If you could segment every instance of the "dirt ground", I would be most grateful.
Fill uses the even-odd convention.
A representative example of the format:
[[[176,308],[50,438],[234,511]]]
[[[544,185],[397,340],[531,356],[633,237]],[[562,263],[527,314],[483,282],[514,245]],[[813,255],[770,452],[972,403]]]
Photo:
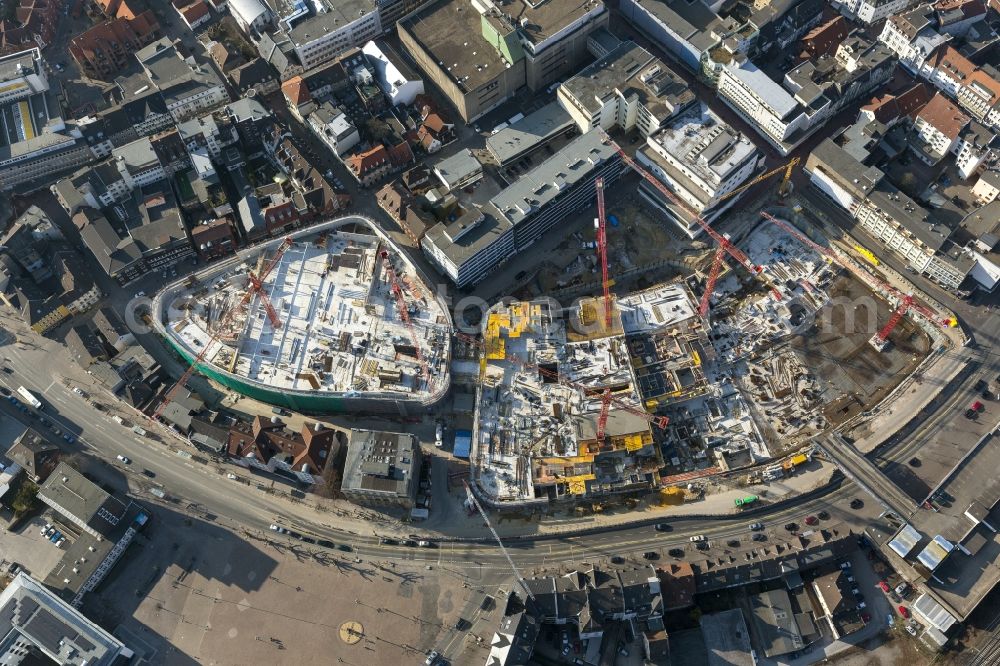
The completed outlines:
[[[875,405],[917,367],[930,350],[930,338],[905,316],[890,335],[890,346],[880,353],[867,342],[890,318],[892,311],[889,303],[872,295],[865,287],[853,279],[841,276],[830,290],[832,302],[822,308],[817,318],[817,325],[807,334],[792,339],[791,346],[801,359],[803,364],[817,375],[824,386],[824,415],[830,424],[836,425]]]
[[[861,646],[830,659],[826,662],[834,666],[925,666],[934,662],[934,656],[916,640],[903,633],[897,635],[893,633],[893,638],[872,649]]]

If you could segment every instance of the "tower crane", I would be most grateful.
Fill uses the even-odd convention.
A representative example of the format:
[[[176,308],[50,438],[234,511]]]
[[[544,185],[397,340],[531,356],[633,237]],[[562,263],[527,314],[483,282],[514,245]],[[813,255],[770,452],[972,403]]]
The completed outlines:
[[[194,373],[199,365],[203,362],[212,346],[218,339],[225,328],[235,317],[237,313],[251,301],[254,295],[259,295],[267,311],[269,320],[276,330],[280,325],[277,315],[266,296],[262,287],[265,280],[280,260],[284,253],[292,244],[292,237],[286,237],[279,246],[274,256],[262,270],[257,275],[251,271],[248,275],[250,284],[242,297],[238,306],[231,308],[217,324],[216,331],[203,346],[192,362],[177,381],[167,391],[151,417],[155,420],[159,418],[168,404],[172,401]]]
[[[698,213],[694,211],[658,179],[635,161],[615,142],[601,129],[605,141],[614,149],[626,165],[634,170],[670,201],[690,212],[695,222],[715,241],[717,245],[766,286],[770,291],[776,300],[782,300],[783,296],[771,279],[763,271],[763,267],[753,263],[750,258],[721,234],[711,227]]]
[[[612,323],[612,304],[610,294],[610,285],[608,271],[607,244],[607,231],[604,200],[604,181],[602,177],[597,177],[595,181],[596,189],[598,217],[595,221],[597,248],[602,270],[602,285],[604,304],[605,327],[610,330]]]
[[[593,388],[567,379],[561,376],[556,372],[546,369],[536,364],[529,363],[516,358],[510,358],[509,360],[525,369],[536,372],[550,378],[555,382],[581,391],[585,395],[593,390]],[[661,415],[654,415],[633,406],[611,395],[610,391],[606,391],[607,399],[610,404],[614,404],[618,409],[628,412],[641,418],[663,430],[669,423],[669,418]],[[485,344],[473,336],[456,331],[454,335],[458,338],[485,351]]]
[[[597,426],[596,438],[599,443],[602,443],[604,439],[609,413],[611,401],[611,390],[606,388],[602,395],[602,404]]]
[[[912,305],[914,299],[912,294],[907,294],[885,325],[869,342],[877,351],[883,351],[887,345],[889,336]]]
[[[503,543],[499,535],[492,525],[487,514],[472,491],[467,481],[463,480],[467,495],[469,500],[478,511],[495,540],[508,563],[516,579],[527,597],[534,601],[534,596]]]
[[[414,349],[414,353],[421,366],[424,380],[429,382],[429,369],[420,349],[419,339],[414,325],[409,315],[408,307],[405,301],[402,288],[395,271],[391,264],[389,252],[383,249],[380,253],[390,285],[390,290],[396,300],[399,316],[406,326],[410,334]]]
[[[884,348],[884,344],[880,348],[875,341],[885,333],[885,340],[905,313],[910,310],[916,311],[929,321],[940,326],[952,326],[956,323],[951,319],[942,319],[931,309],[917,302],[911,294],[906,294],[890,284],[864,271],[859,275],[873,291],[882,294],[889,294],[896,298],[901,304],[896,313],[902,312],[898,317],[894,314],[890,320],[891,328],[888,324],[870,341],[879,349]],[[853,274],[858,275],[849,262],[842,257],[837,251],[830,247],[824,247],[814,242],[789,223],[765,211],[761,211],[762,216],[823,256],[836,263]]]

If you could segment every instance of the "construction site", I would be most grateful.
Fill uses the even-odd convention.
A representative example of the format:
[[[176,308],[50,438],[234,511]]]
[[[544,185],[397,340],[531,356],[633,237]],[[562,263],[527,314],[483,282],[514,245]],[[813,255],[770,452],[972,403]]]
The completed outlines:
[[[597,504],[702,477],[773,462],[800,448],[814,436],[876,405],[925,359],[943,322],[936,314],[871,274],[829,241],[816,242],[794,224],[769,213],[736,212],[722,223],[732,234],[723,235],[696,217],[714,247],[703,241],[670,243],[675,257],[688,252],[687,260],[664,266],[675,278],[625,295],[609,292],[627,262],[611,262],[603,187],[598,178],[594,243],[575,230],[584,250],[575,262],[590,279],[590,293],[571,308],[554,311],[550,301],[524,301],[493,307],[485,317],[471,460],[477,495],[496,508],[517,509],[558,502]],[[626,155],[625,161],[669,200],[677,197]],[[785,192],[791,164],[763,175],[786,174],[779,191]],[[694,256],[699,256],[698,269],[684,270]],[[619,222],[630,227],[640,223],[627,216]]]
[[[361,218],[345,218],[310,233],[268,243],[260,249],[213,266],[158,294],[155,311],[162,314],[162,332],[171,345],[192,363],[192,368],[229,388],[262,401],[314,413],[350,410],[407,413],[408,409],[434,404],[448,389],[450,355],[450,322],[446,311],[390,242],[379,235]]]
[[[488,503],[500,508],[515,508],[564,499],[579,499],[648,490],[659,486],[658,472],[662,464],[659,444],[668,419],[648,413],[648,409],[707,389],[701,366],[708,342],[689,293],[683,283],[664,284],[611,302],[609,326],[603,298],[583,299],[563,317],[546,302],[521,302],[493,307],[486,317],[472,450],[475,482]]]

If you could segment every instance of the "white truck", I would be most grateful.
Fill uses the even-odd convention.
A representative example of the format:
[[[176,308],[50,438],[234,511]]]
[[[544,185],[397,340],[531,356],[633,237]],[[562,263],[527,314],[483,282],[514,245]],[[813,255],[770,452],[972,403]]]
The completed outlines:
[[[42,403],[29,391],[24,386],[18,386],[17,392],[25,402],[37,410],[41,410],[43,407]]]

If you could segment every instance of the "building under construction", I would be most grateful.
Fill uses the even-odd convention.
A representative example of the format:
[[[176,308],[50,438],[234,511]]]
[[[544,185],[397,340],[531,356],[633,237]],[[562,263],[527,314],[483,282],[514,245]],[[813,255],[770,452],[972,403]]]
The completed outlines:
[[[662,460],[657,439],[667,421],[649,411],[705,390],[706,381],[700,365],[709,345],[691,297],[683,283],[658,286],[614,301],[609,324],[601,297],[583,300],[567,312],[560,312],[548,301],[524,302],[494,306],[485,319],[472,453],[476,494],[497,509],[516,509],[557,501],[590,501],[613,495],[656,488]]]
[[[154,300],[154,321],[168,342],[190,362],[200,358],[197,370],[230,389],[265,402],[307,412],[371,411],[407,414],[435,403],[448,391],[451,331],[448,313],[391,242],[360,217],[338,219],[283,240],[273,241],[195,274],[164,289]]]

